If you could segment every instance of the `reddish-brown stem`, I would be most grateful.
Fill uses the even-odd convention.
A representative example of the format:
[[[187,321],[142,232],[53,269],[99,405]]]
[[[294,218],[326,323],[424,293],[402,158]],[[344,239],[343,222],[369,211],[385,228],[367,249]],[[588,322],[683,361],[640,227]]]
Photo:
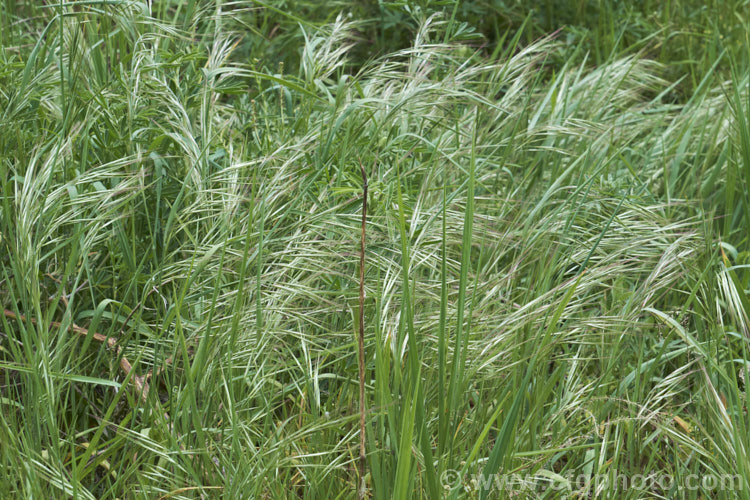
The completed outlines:
[[[95,332],[92,335],[93,339],[99,342],[104,343],[111,349],[115,350],[118,357],[121,370],[127,376],[133,369],[131,364],[126,357],[120,355],[122,350],[117,344],[117,339],[113,337],[108,337],[99,333]],[[145,401],[148,395],[149,387],[146,377],[139,376],[134,373],[132,377],[132,382],[141,398]],[[23,315],[19,315],[7,309],[4,309],[4,316],[8,318],[36,324],[34,318],[28,319]],[[87,337],[90,331],[75,324],[71,324],[70,330],[83,337]],[[51,326],[58,328],[62,326],[60,322],[52,321]]]

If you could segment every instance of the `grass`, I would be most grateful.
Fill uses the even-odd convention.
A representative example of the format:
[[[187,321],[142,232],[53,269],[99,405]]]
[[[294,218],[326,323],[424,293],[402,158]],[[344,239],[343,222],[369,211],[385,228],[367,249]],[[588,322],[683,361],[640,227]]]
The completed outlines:
[[[354,498],[362,478],[366,496],[376,498],[465,498],[590,496],[604,498],[750,498],[750,464],[745,379],[748,373],[750,226],[750,102],[745,4],[738,2],[561,2],[536,2],[533,9],[485,5],[480,2],[355,5],[307,2],[113,1],[41,3],[5,0],[0,5],[0,304],[0,493],[3,497],[150,498]],[[364,315],[366,476],[358,474],[360,434],[359,314]],[[359,279],[363,181],[362,164],[368,185],[364,280]]]

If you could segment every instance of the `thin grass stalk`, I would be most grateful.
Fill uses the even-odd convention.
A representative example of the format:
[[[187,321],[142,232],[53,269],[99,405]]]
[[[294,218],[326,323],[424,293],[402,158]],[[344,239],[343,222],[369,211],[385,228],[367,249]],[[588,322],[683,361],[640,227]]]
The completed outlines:
[[[359,333],[358,337],[359,365],[359,389],[360,411],[360,441],[359,470],[360,486],[358,490],[358,498],[365,498],[366,442],[365,424],[366,416],[365,383],[364,327],[364,308],[365,292],[364,288],[365,270],[366,219],[367,215],[368,182],[366,173],[360,161],[360,167],[363,183],[362,217],[361,224],[360,257],[359,292]]]

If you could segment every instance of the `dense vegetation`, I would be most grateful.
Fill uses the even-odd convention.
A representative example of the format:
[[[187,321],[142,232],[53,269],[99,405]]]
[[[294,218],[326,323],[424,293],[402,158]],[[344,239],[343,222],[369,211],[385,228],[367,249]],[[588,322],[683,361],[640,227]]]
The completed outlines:
[[[750,365],[750,122],[748,8],[741,0],[591,0],[370,2],[137,0],[1,1],[0,8],[0,404],[0,497],[5,498],[355,498],[358,492],[359,402],[358,348],[360,232],[364,166],[369,189],[365,260],[366,495],[376,498],[578,497],[750,498],[750,431],[745,382]],[[703,478],[732,476],[731,491]],[[527,483],[496,484],[513,473]]]

